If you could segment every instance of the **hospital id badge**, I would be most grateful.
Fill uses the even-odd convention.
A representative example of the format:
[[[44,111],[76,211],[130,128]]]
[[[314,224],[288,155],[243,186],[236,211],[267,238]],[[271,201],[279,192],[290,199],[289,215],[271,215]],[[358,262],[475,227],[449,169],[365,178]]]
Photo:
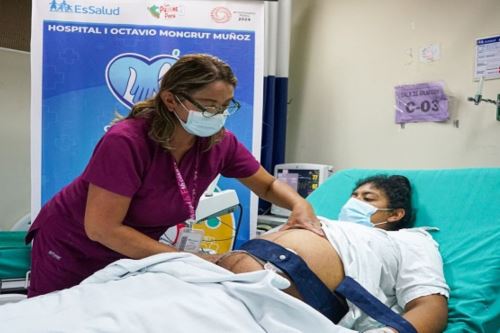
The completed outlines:
[[[190,227],[185,227],[180,231],[179,238],[176,244],[176,248],[180,251],[195,253],[199,252],[201,242],[202,242],[204,234],[203,230],[188,228]]]

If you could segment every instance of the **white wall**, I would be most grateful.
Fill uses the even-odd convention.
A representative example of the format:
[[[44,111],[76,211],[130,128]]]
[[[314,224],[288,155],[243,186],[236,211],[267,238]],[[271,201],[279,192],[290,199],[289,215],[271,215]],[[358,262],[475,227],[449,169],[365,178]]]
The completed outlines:
[[[30,153],[29,149],[30,131],[30,65],[29,54],[16,52],[0,49],[0,114],[0,194],[0,230],[8,230],[20,218],[30,212]]]
[[[476,91],[476,84],[472,80],[474,52],[474,39],[500,33],[500,0],[420,0],[293,0],[293,24],[291,47],[289,94],[292,101],[289,108],[287,148],[287,162],[311,162],[332,164],[337,169],[356,167],[399,168],[500,167],[500,122],[496,121],[494,106],[485,104],[475,106],[465,99]],[[29,55],[0,50],[0,98],[1,102],[0,143],[0,229],[7,229],[19,218],[29,211],[30,204],[29,137]],[[459,119],[459,128],[455,128],[451,122],[444,124],[429,123],[409,124],[403,130],[394,123],[394,85],[431,81],[444,80],[449,95],[453,96],[453,119]],[[441,60],[430,64],[418,62],[418,49],[430,43],[438,43],[441,47]],[[493,99],[500,90],[500,79],[485,82],[484,96]]]
[[[289,89],[290,99],[286,154],[286,162],[311,162],[332,164],[336,169],[353,168],[419,168],[500,167],[500,122],[496,121],[496,110],[493,104],[474,105],[465,99],[475,93],[477,86],[472,77],[474,62],[474,43],[476,38],[500,34],[500,0],[420,0],[293,0],[292,32]],[[442,80],[446,83],[446,92],[451,96],[453,119],[459,119],[459,128],[454,127],[452,121],[444,124],[434,123],[407,124],[404,130],[394,123],[394,85]],[[430,43],[438,43],[441,48],[441,60],[428,64],[421,63],[418,58],[418,49]],[[483,93],[485,98],[495,98],[500,91],[500,79],[485,81]]]

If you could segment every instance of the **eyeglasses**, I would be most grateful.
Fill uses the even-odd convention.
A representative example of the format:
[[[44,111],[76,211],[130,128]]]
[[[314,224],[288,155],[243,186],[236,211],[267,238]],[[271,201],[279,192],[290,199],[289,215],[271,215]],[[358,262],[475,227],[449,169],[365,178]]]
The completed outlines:
[[[235,100],[236,99],[231,99],[228,105],[220,106],[205,106],[198,102],[188,95],[183,93],[178,93],[176,96],[180,103],[180,101],[177,95],[188,101],[196,107],[197,107],[204,117],[210,118],[218,114],[232,115],[241,107],[240,103]]]

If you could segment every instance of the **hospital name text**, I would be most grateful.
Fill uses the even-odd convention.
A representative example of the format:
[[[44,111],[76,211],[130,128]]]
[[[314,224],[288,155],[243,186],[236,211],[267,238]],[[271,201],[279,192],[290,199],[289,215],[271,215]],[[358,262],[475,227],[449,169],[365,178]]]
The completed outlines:
[[[188,31],[158,30],[150,28],[139,28],[117,27],[85,26],[71,25],[49,24],[47,27],[47,31],[52,32],[74,33],[89,34],[107,34],[116,35],[139,36],[156,36],[174,38],[182,38],[205,39],[222,40],[245,41],[252,41],[252,34],[232,33],[214,33],[208,32]]]

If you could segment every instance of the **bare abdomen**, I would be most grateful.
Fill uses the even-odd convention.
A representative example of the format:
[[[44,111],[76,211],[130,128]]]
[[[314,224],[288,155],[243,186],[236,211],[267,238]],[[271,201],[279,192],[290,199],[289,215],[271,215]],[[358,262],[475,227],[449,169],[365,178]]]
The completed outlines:
[[[338,254],[327,239],[319,236],[307,230],[301,229],[292,229],[261,236],[260,238],[268,240],[294,251],[306,262],[309,267],[322,281],[330,290],[334,290],[343,278],[344,274],[343,266],[340,258]],[[223,267],[237,273],[253,271],[264,269],[261,264],[250,256],[242,253],[237,253],[227,257],[219,263]],[[298,294],[293,286],[285,291],[299,298]]]

